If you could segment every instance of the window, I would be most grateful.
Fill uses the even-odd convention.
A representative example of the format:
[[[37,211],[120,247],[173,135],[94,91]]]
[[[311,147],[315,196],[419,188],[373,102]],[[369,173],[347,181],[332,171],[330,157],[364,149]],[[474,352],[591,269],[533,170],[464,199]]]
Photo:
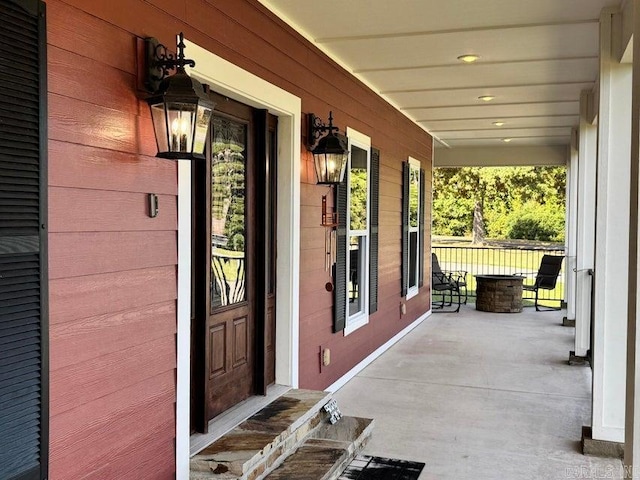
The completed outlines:
[[[346,326],[348,330],[353,330],[368,322],[368,304],[363,300],[368,298],[369,221],[369,174],[370,152],[369,148],[364,149],[356,142],[350,141],[350,156],[347,171],[348,199],[348,217],[346,223],[348,227],[347,283],[348,287],[348,302],[347,309],[348,315]]]
[[[345,336],[369,322],[369,315],[377,311],[378,277],[378,195],[379,150],[370,147],[370,138],[348,128],[350,155],[344,182],[336,188],[336,206],[339,224],[337,231],[336,262],[334,269],[334,332],[344,331]]]
[[[422,275],[424,236],[424,173],[421,169],[419,161],[410,157],[408,162],[403,165],[403,280],[402,291],[408,300],[417,294],[422,283]]]

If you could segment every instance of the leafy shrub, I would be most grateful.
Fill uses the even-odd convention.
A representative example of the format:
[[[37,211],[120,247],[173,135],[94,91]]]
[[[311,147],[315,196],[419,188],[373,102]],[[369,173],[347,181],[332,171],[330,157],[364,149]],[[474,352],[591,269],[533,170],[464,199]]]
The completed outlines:
[[[518,218],[511,227],[509,231],[509,238],[514,239],[538,240],[545,241],[552,241],[557,234],[546,225],[542,224],[545,223],[539,219],[529,217],[527,218]]]
[[[529,202],[516,211],[509,215],[509,223],[508,238],[513,239],[520,239],[546,241],[555,241],[560,242],[564,241],[564,211],[552,205],[541,205],[531,202]]]
[[[508,213],[501,210],[489,210],[484,212],[487,235],[488,238],[499,239],[505,239],[509,238],[508,234],[511,227],[511,215]]]

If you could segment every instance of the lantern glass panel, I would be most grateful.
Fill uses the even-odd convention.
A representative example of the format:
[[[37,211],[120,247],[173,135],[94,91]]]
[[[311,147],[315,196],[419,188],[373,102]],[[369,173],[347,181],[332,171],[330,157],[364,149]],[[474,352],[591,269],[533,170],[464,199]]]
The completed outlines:
[[[192,149],[194,123],[195,119],[196,105],[187,103],[167,102],[167,112],[169,132],[169,152],[191,153]]]
[[[195,126],[195,133],[193,147],[193,153],[196,154],[203,155],[206,143],[206,139],[212,111],[208,106],[198,105]]]
[[[314,161],[316,169],[316,173],[319,184],[341,183],[344,174],[346,163],[346,154],[326,153],[316,153],[314,156]]]
[[[168,132],[164,107],[164,103],[162,102],[151,105],[151,111],[158,152],[168,152],[169,150]]]
[[[326,178],[325,153],[319,154],[313,154],[315,168],[316,170],[316,175],[318,183],[326,183]]]
[[[330,154],[334,161],[338,167],[336,170],[337,177],[336,180],[338,182],[342,182],[344,178],[346,167],[347,166],[348,152],[341,154]]]

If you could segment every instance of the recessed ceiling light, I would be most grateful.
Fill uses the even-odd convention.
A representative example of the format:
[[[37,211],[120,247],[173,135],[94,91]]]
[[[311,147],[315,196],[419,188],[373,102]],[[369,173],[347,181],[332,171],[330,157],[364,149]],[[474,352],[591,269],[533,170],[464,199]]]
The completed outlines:
[[[512,138],[503,138],[502,141],[506,143],[508,143],[512,141]]]
[[[503,126],[504,124],[505,126],[505,122],[501,121],[497,121],[492,123],[494,124],[492,125],[499,127]]]
[[[480,57],[479,55],[473,54],[465,54],[457,57],[457,59],[465,63],[473,63],[477,61]]]
[[[478,99],[483,101],[486,102],[492,101],[495,97],[490,95],[482,95],[484,96],[479,96]]]

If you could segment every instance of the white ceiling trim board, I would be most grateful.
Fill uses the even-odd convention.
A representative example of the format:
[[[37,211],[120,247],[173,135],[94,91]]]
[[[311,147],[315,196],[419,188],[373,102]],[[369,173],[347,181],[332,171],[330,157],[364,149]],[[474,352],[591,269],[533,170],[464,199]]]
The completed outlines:
[[[600,19],[581,19],[573,21],[546,22],[522,24],[504,25],[496,25],[481,27],[436,30],[374,34],[366,35],[342,36],[319,38],[315,38],[314,41],[319,44],[323,44],[336,42],[355,41],[372,40],[394,38],[401,38],[422,36],[441,35],[503,30],[524,29],[554,26],[563,26],[587,24],[597,24]]]

